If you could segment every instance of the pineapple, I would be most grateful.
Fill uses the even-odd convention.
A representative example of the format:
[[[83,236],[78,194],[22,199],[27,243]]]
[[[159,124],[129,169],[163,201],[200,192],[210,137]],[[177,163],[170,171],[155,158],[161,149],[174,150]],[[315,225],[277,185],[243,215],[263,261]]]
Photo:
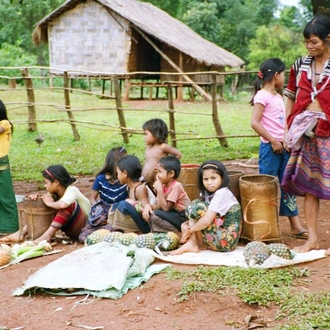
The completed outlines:
[[[167,232],[164,238],[161,239],[157,245],[160,249],[166,251],[170,251],[176,249],[178,246],[180,241],[180,237],[174,232]]]
[[[145,248],[154,249],[156,246],[155,234],[151,233],[147,233],[149,234],[143,234],[139,235],[133,240],[132,244],[134,244],[139,248]]]
[[[267,245],[265,243],[258,241],[252,241],[254,242],[250,242],[245,246],[243,254],[245,258],[246,263],[250,266],[254,266],[256,264],[262,264],[266,259],[270,257],[271,254],[269,250]]]
[[[144,248],[155,249],[156,246],[163,250],[168,251],[172,250],[178,247],[180,238],[179,237],[176,233],[172,232],[165,232],[163,233],[150,233],[146,234],[138,235],[137,236],[131,243],[136,245],[139,248]]]
[[[0,250],[0,266],[2,266],[6,265],[10,262],[12,258],[9,250],[2,248]]]
[[[289,249],[285,244],[279,243],[272,243],[267,246],[270,252],[270,253],[282,258],[289,259],[293,259],[296,253],[295,251]]]
[[[85,245],[90,245],[98,243],[104,240],[105,237],[111,233],[109,230],[105,229],[100,229],[93,232],[89,235],[87,237],[85,241]]]
[[[108,243],[119,242],[120,238],[123,234],[120,232],[110,232],[103,240],[103,241]]]
[[[133,241],[138,235],[135,233],[126,233],[122,234],[119,238],[119,242],[124,245],[130,245]]]

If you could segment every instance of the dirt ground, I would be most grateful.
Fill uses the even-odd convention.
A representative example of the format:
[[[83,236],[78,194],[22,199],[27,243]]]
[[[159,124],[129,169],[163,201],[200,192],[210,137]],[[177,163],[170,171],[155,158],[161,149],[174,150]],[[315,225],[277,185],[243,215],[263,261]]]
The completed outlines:
[[[256,317],[270,329],[277,325],[281,325],[283,321],[275,321],[276,308],[270,307],[249,306],[245,304],[235,295],[223,296],[218,293],[197,293],[188,300],[177,304],[177,295],[182,283],[178,281],[167,281],[163,272],[155,275],[146,283],[128,293],[118,300],[104,299],[95,300],[90,297],[83,302],[84,296],[64,297],[45,295],[39,293],[29,296],[11,297],[12,291],[21,286],[28,277],[42,267],[65,254],[83,246],[81,245],[59,245],[55,248],[64,250],[60,253],[28,260],[18,264],[0,270],[0,329],[50,329],[123,329],[127,330],[164,329],[174,330],[197,329],[254,329],[249,321],[250,317]],[[325,258],[297,266],[303,268],[307,267],[311,272],[310,281],[294,288],[298,291],[309,292],[330,291],[330,282],[329,259]],[[330,247],[329,232],[329,201],[321,201],[318,229],[320,248],[325,249]],[[35,182],[14,182],[15,194],[28,195],[39,191],[42,184]],[[290,248],[302,244],[303,240],[289,238],[290,231],[288,219],[280,217],[280,225],[284,241]],[[77,186],[89,197],[94,177],[84,177],[78,179]],[[226,162],[227,168],[243,170],[245,174],[258,173],[254,167],[241,166],[239,162]],[[173,264],[174,268],[182,270],[193,270],[198,266],[192,266]],[[304,225],[303,199],[298,198],[298,202],[301,220]]]

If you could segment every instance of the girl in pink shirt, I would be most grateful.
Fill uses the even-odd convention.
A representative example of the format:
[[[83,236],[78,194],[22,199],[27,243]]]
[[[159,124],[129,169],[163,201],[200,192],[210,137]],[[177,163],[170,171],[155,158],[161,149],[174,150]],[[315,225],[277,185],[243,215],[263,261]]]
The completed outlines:
[[[277,176],[280,182],[281,182],[287,162],[290,156],[289,151],[284,144],[285,120],[285,106],[281,95],[277,91],[282,89],[285,78],[285,65],[279,58],[270,58],[263,62],[258,73],[258,77],[255,82],[255,94],[250,103],[254,106],[251,122],[251,126],[260,136],[259,159],[259,173]],[[291,227],[291,234],[297,238],[308,238],[308,233],[300,223],[297,210],[296,197],[281,190],[280,216],[288,216]]]

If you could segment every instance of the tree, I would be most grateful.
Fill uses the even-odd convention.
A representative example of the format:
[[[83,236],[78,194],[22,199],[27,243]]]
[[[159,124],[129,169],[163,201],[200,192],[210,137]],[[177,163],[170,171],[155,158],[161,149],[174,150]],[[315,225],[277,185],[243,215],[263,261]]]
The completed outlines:
[[[26,0],[1,0],[0,15],[1,19],[0,26],[0,46],[4,43],[10,44],[21,48],[27,52],[37,56],[37,63],[34,64],[43,65],[47,64],[48,58],[48,49],[46,45],[37,46],[32,43],[32,32],[35,24],[59,6],[64,3],[64,0],[44,0],[40,1]],[[12,54],[14,58],[16,54]]]
[[[173,0],[140,0],[138,1],[144,2],[148,2],[161,9],[169,14],[173,17],[178,17],[180,10],[181,6],[181,0],[171,1]]]
[[[204,38],[218,45],[220,41],[220,30],[219,21],[216,15],[217,7],[215,3],[201,2],[190,7],[184,15],[183,14],[182,20],[186,25],[190,26],[193,30]]]
[[[286,27],[295,32],[300,33],[307,22],[298,8],[294,6],[285,6],[283,10],[281,11],[280,16],[278,22],[279,25],[282,25]]]
[[[288,69],[298,57],[307,54],[301,37],[301,33],[297,33],[283,26],[277,25],[273,25],[268,27],[262,26],[257,30],[256,37],[250,41],[248,60],[249,60],[248,70],[258,70],[261,63],[268,58],[277,57],[281,59],[285,64]]]

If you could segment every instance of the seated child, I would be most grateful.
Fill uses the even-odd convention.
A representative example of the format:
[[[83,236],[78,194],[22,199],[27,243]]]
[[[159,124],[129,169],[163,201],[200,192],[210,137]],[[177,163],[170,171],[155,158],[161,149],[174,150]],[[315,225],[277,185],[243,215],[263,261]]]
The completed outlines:
[[[91,197],[92,207],[89,216],[89,218],[79,236],[79,241],[84,242],[88,235],[99,229],[106,229],[112,231],[112,226],[108,222],[108,216],[109,210],[112,204],[119,201],[124,200],[128,197],[127,188],[126,184],[122,185],[117,179],[116,164],[118,160],[127,155],[126,149],[122,147],[117,147],[111,149],[107,154],[104,165],[98,173],[92,187],[92,192]]]
[[[82,228],[83,228],[87,219],[91,207],[89,199],[81,193],[79,189],[71,184],[77,180],[75,178],[70,176],[67,170],[61,165],[53,165],[42,171],[42,174],[44,178],[45,187],[48,193],[42,196],[42,200],[48,207],[53,208],[57,211],[53,220],[49,228],[39,237],[34,241],[37,243],[43,240],[51,241],[51,239],[58,230],[62,230],[69,238],[77,240]],[[22,237],[19,237],[20,231],[4,237],[3,240],[18,241],[24,239],[28,232],[27,226],[24,226],[21,233]],[[31,198],[37,198],[37,194],[36,196],[31,196]]]
[[[149,204],[144,207],[143,214],[144,219],[148,221],[151,227],[151,232],[167,232],[169,231],[180,232],[182,223],[185,222],[185,209],[190,204],[190,200],[181,183],[177,181],[179,175],[181,170],[181,164],[178,158],[171,156],[160,158],[157,168],[157,175],[156,180],[153,186],[156,191],[156,204],[151,205]]]
[[[166,143],[168,135],[168,129],[166,124],[163,120],[159,119],[151,119],[144,123],[143,127],[145,138],[144,138],[146,146],[145,153],[145,161],[142,173],[145,181],[153,183],[155,181],[157,164],[160,159],[165,156],[172,155],[179,159],[183,156],[180,151]]]
[[[215,251],[226,252],[234,250],[239,241],[242,225],[242,214],[241,207],[239,203],[228,187],[229,179],[227,171],[222,163],[216,160],[209,160],[201,165],[198,172],[198,185],[201,192],[203,201],[194,200],[186,210],[186,214],[189,220],[182,224],[182,234],[181,243],[186,243],[178,249],[171,252],[172,255],[181,254],[185,252],[198,252],[200,248],[207,248]]]
[[[142,181],[141,172],[142,174],[142,167],[138,158],[133,155],[128,155],[117,161],[117,176],[121,184],[127,184],[128,195],[127,199],[113,204],[110,210],[109,217],[109,221],[112,225],[114,230],[131,231],[140,231],[143,233],[150,233],[150,227],[148,222],[143,219],[142,214],[143,209],[148,203],[148,192],[146,186]]]

